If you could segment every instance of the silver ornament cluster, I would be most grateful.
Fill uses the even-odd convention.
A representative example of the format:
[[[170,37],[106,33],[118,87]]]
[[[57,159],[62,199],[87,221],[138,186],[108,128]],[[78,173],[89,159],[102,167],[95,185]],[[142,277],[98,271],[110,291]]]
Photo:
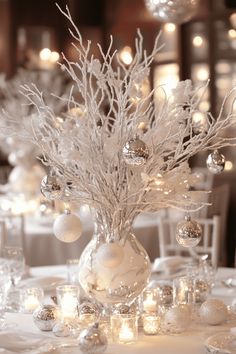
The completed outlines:
[[[177,224],[176,231],[176,239],[179,244],[184,247],[193,247],[197,245],[200,241],[202,236],[202,228],[195,220],[191,220],[190,216],[186,216],[185,221],[182,221]]]
[[[59,316],[59,311],[57,307],[53,305],[41,305],[34,311],[33,315],[33,319],[36,326],[42,331],[52,331],[53,328],[58,320]]]
[[[149,11],[158,21],[165,22],[169,22],[173,23],[178,24],[184,23],[190,20],[195,14],[199,5],[200,1],[201,0],[145,0],[146,7]]]
[[[83,302],[82,304],[78,306],[78,314],[79,316],[89,314],[94,315],[97,319],[99,316],[100,311],[98,306],[94,303],[90,302]]]
[[[101,354],[105,352],[108,343],[106,335],[100,330],[97,323],[92,326],[84,330],[80,333],[79,340],[78,344],[81,351],[86,354]]]
[[[63,195],[64,191],[64,187],[62,181],[56,176],[47,175],[42,179],[41,186],[41,192],[45,198],[52,200],[61,199]]]
[[[122,153],[123,153],[123,157],[125,161],[128,165],[132,165],[141,166],[145,164],[149,156],[149,150],[145,142],[144,142],[137,137],[131,139],[124,145]]]
[[[206,162],[207,167],[210,172],[214,174],[218,174],[222,172],[223,172],[225,165],[225,159],[224,155],[219,153],[217,149],[210,154],[208,156]]]

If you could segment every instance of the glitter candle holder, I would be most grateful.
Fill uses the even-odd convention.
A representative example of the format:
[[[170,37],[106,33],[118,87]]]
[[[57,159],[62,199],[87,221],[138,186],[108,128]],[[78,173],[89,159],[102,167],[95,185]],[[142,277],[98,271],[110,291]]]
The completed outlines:
[[[144,314],[142,317],[143,329],[144,333],[150,335],[154,335],[158,333],[159,333],[160,329],[160,317],[155,315],[148,314]]]
[[[26,313],[33,313],[36,308],[38,308],[42,301],[44,296],[44,292],[42,288],[38,288],[34,287],[34,288],[23,289],[20,293],[20,302],[21,312]]]
[[[56,290],[58,305],[60,309],[63,319],[67,320],[71,319],[71,320],[77,317],[77,310],[79,295],[79,287],[75,285],[63,285],[57,287]]]
[[[157,298],[157,294],[156,289],[152,288],[153,289],[147,289],[143,291],[142,298],[142,304],[143,312],[148,313],[153,313],[157,312],[157,304],[158,306]]]
[[[187,304],[191,304],[195,303],[195,297],[194,282],[194,278],[190,277],[180,277],[173,280],[173,292],[174,304],[176,305]]]
[[[113,342],[118,343],[129,344],[134,342],[137,341],[138,337],[138,318],[136,315],[126,314],[114,314],[116,315],[111,315],[111,334]]]

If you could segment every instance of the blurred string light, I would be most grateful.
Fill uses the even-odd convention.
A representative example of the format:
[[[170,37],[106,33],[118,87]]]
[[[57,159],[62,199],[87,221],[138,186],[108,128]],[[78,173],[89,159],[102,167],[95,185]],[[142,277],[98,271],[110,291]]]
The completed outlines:
[[[230,39],[236,39],[236,30],[234,29],[230,29],[228,32],[228,37],[229,35]]]
[[[230,38],[230,44],[232,48],[232,49],[236,49],[236,30],[234,29],[230,29],[228,32],[229,40]]]
[[[198,35],[196,35],[195,37],[194,35],[192,42],[195,47],[200,47],[202,46],[204,41],[202,37]]]
[[[51,68],[57,63],[60,58],[60,56],[58,52],[54,51],[52,51],[48,48],[44,48],[39,52],[39,56],[41,67],[47,69],[47,68]]]
[[[232,13],[229,18],[230,22],[232,26],[232,27],[236,29],[236,13]]]
[[[164,31],[172,33],[175,32],[176,28],[176,25],[173,23],[166,23],[163,27],[163,29]]]
[[[197,71],[196,76],[199,81],[206,81],[209,77],[209,70],[205,68],[199,68]]]
[[[126,65],[130,65],[132,62],[133,61],[132,48],[128,46],[126,46],[122,48],[119,53],[119,57],[122,62]]]
[[[232,162],[228,160],[228,161],[225,162],[225,169],[224,167],[225,171],[231,171],[233,168],[233,163]]]
[[[208,127],[207,114],[203,112],[197,111],[198,112],[194,112],[192,116],[192,120],[193,132],[196,134],[202,133],[207,131]]]

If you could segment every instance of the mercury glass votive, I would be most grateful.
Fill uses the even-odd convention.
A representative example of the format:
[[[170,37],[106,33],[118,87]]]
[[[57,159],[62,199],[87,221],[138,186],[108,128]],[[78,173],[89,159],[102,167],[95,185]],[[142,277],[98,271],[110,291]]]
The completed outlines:
[[[160,317],[156,315],[148,314],[143,314],[142,318],[143,328],[144,333],[149,335],[153,335],[157,334],[160,330]]]
[[[44,296],[44,292],[42,288],[32,287],[34,288],[29,288],[21,290],[20,295],[20,304],[21,312],[26,313],[33,313],[36,308],[38,308],[42,301]]]
[[[194,283],[195,299],[196,303],[200,303],[200,304],[204,302],[207,298],[210,293],[211,289],[211,285],[205,280],[200,278],[196,278],[194,281]]]
[[[66,320],[73,319],[78,316],[77,315],[77,307],[79,303],[78,298],[79,300],[79,287],[75,285],[61,285],[56,288],[56,290],[58,305],[60,309],[62,317]]]
[[[156,289],[152,288],[148,288],[144,290],[142,294],[142,306],[143,312],[148,313],[155,313],[157,310],[157,304],[158,306],[157,299],[157,294]]]
[[[175,305],[194,304],[195,302],[195,294],[194,283],[194,279],[195,278],[183,276],[185,277],[181,277],[174,279],[173,284],[173,295],[174,303]]]
[[[137,341],[138,337],[138,316],[130,314],[114,314],[116,315],[111,315],[111,333],[112,339],[114,343],[118,343],[129,344],[134,342]]]

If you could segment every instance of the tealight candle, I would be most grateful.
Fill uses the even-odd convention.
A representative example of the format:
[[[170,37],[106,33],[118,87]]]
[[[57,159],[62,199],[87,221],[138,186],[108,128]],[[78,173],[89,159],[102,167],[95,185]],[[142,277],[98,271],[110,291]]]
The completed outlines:
[[[144,333],[147,334],[151,335],[156,334],[158,333],[160,326],[160,319],[159,317],[155,315],[151,315],[147,314],[146,316],[145,313],[142,317],[143,327]]]
[[[79,292],[79,287],[74,285],[64,285],[56,287],[56,291],[57,295],[58,305],[61,311],[62,317],[65,319],[72,319],[76,317],[77,315],[77,311]]]
[[[21,291],[20,295],[20,299],[21,307],[22,312],[27,313],[33,313],[36,308],[39,307],[40,304],[43,299],[44,295],[43,289],[39,288],[29,288]]]
[[[128,344],[133,342],[137,340],[138,334],[138,318],[136,315],[126,314],[117,314],[111,316],[111,331],[113,342],[119,343],[123,343]]]
[[[156,293],[154,289],[148,289],[143,292],[143,311],[148,313],[152,312],[156,312],[157,308],[157,304]]]

